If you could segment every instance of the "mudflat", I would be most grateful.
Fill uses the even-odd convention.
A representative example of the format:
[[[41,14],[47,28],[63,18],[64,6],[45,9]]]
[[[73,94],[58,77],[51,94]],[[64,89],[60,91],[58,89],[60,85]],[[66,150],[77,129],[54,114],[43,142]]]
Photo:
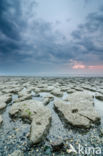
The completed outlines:
[[[59,155],[71,155],[78,154],[78,146],[95,148],[98,147],[101,149],[101,153],[103,154],[103,91],[103,77],[68,77],[70,78],[64,77],[0,77],[0,156],[29,156],[27,155],[36,156],[43,156],[48,155],[52,156]],[[83,150],[80,155],[84,155]],[[72,146],[75,150],[73,151]]]

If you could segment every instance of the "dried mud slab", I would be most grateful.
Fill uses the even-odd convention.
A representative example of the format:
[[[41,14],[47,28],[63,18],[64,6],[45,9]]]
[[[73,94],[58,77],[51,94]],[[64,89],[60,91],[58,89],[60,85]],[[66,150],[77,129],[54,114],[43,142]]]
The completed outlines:
[[[97,93],[95,94],[95,98],[101,101],[103,101],[103,94]]]
[[[58,97],[62,97],[63,95],[63,94],[59,88],[55,88],[54,91],[53,89],[51,93],[56,96]]]
[[[94,123],[99,123],[100,121],[100,117],[96,111],[95,111],[93,103],[93,97],[90,95],[86,93],[78,92],[71,94],[69,98],[68,96],[68,101],[71,103],[69,104],[68,105],[64,103],[65,102],[58,100],[60,101],[55,101],[54,103],[54,107],[57,112],[61,118],[62,117],[64,119],[67,125],[69,124],[75,127],[86,128],[90,128],[91,124]]]
[[[35,144],[40,142],[46,135],[48,131],[50,126],[51,116],[50,110],[47,107],[43,106],[43,104],[41,102],[33,100],[29,100],[25,101],[13,104],[9,113],[11,113],[9,114],[13,117],[21,118],[20,117],[23,119],[28,119],[31,123],[30,139],[31,143]]]
[[[12,97],[10,95],[6,94],[4,95],[0,95],[0,110],[4,109],[7,105],[10,101],[11,103]]]

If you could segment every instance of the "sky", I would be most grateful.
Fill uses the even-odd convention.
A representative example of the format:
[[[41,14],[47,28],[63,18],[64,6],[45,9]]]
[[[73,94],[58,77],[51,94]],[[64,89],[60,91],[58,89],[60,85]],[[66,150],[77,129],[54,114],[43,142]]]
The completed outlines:
[[[77,74],[103,74],[103,0],[40,0],[2,0],[0,2],[0,75],[44,75]]]

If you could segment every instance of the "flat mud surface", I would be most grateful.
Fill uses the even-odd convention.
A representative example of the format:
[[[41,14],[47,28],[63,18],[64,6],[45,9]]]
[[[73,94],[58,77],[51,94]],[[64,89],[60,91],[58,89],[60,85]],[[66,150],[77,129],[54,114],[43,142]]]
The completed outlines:
[[[22,154],[25,156],[44,156],[48,155],[53,156],[80,155],[86,155],[103,155],[103,98],[98,98],[97,96],[98,94],[103,97],[103,78],[56,78],[50,77],[52,78],[30,77],[0,77],[0,96],[5,95],[10,96],[11,100],[8,102],[6,102],[6,107],[0,110],[0,116],[2,116],[3,121],[0,126],[0,156],[9,156],[17,150],[21,151],[21,155],[13,154],[16,156],[22,156]],[[62,119],[54,108],[54,101],[59,100],[63,101],[68,107],[69,103],[68,97],[75,92],[79,92],[86,93],[93,96],[94,108],[99,115],[101,119],[100,123],[96,124],[92,123],[90,128],[86,129],[83,129],[82,126],[79,128],[68,124]],[[16,102],[14,101],[20,102],[19,99],[22,99],[22,101],[31,100],[35,100],[44,104],[44,99],[48,98],[49,96],[49,101],[44,105],[50,110],[52,119],[51,118],[51,123],[48,132],[45,136],[40,143],[31,145],[30,140],[30,131],[31,123],[19,117],[17,118],[11,117],[9,113],[12,107]],[[95,148],[88,154],[88,147]],[[78,150],[80,146],[84,148],[80,154]],[[71,151],[71,147],[75,147],[75,152]],[[98,146],[100,150],[101,148],[101,153],[99,154],[97,150]],[[1,105],[2,101],[1,99],[0,103]],[[25,98],[28,97],[28,99]]]

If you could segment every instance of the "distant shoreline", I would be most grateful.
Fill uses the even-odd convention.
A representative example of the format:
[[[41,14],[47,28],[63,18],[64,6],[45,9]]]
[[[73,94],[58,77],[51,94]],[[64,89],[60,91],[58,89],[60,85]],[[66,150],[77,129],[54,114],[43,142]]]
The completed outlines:
[[[103,78],[103,74],[88,74],[90,75],[86,74],[72,74],[64,75],[66,74],[62,74],[60,75],[0,75],[0,77],[25,77],[29,78],[30,77],[35,77],[33,78],[37,77],[48,78],[100,78],[98,77]]]

